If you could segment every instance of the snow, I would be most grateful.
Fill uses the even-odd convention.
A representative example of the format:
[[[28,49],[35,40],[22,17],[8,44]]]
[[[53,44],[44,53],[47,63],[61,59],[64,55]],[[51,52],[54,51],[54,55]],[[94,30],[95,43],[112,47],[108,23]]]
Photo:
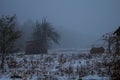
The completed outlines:
[[[76,80],[80,78],[84,79],[82,80],[91,79],[108,80],[109,80],[109,75],[107,78],[106,75],[102,77],[98,76],[100,75],[99,70],[103,71],[107,70],[104,67],[95,65],[98,63],[101,64],[102,62],[102,56],[92,56],[91,58],[87,58],[87,56],[88,54],[70,54],[66,52],[64,53],[66,54],[58,54],[60,53],[52,54],[36,55],[25,55],[22,57],[14,57],[14,58],[17,62],[17,67],[13,68],[9,68],[6,63],[6,69],[9,69],[8,74],[0,74],[0,80],[13,80],[9,77],[14,74],[12,73],[16,73],[18,75],[20,72],[22,77],[23,75],[28,80],[29,80],[31,76],[33,78],[30,80],[37,80],[37,78],[45,78],[44,74],[45,75],[48,76],[52,76],[52,78],[55,78],[59,80],[74,80],[71,78],[75,78]],[[71,71],[69,69],[71,66],[72,72],[68,72]],[[52,59],[49,62],[48,58]],[[58,60],[61,60],[65,62],[61,62]],[[17,80],[21,80],[19,79],[14,79]],[[78,57],[81,56],[83,57]],[[61,56],[63,57],[60,57]]]
[[[65,76],[60,77],[62,76],[60,76],[56,78],[59,80],[67,80],[67,77]]]
[[[110,80],[109,77],[100,77],[97,75],[90,75],[83,77],[82,80],[89,80],[87,79],[91,80],[89,79],[98,80]]]

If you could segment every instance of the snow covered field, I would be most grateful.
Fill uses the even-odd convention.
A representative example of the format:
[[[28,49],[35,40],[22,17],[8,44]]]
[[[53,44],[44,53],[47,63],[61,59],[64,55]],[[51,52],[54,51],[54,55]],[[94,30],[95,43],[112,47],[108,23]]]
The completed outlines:
[[[11,60],[10,61],[11,57],[8,58],[7,63],[9,63],[5,65],[6,71],[7,72],[2,73],[2,69],[0,72],[0,80],[47,80],[80,80],[78,79],[87,80],[91,79],[98,80],[109,80],[109,75],[108,77],[106,69],[103,65],[102,62],[103,58],[101,53],[101,55],[98,55],[84,54],[78,53],[76,54],[72,52],[65,52],[60,54],[58,53],[54,53],[39,55],[26,55],[14,57],[12,56],[12,59],[14,58],[14,60]],[[15,78],[10,78],[11,76],[15,76],[13,75],[18,75],[22,77],[22,78],[19,79]],[[14,61],[17,63],[11,66],[10,65],[11,63],[12,65],[12,61]]]

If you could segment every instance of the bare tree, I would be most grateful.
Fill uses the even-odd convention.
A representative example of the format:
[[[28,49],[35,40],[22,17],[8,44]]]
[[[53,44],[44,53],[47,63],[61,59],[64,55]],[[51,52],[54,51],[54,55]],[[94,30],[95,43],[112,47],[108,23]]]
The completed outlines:
[[[36,23],[36,27],[34,33],[33,32],[33,37],[35,41],[39,41],[43,49],[42,48],[43,52],[43,53],[47,53],[47,51],[52,41],[53,42],[58,44],[59,42],[60,36],[55,30],[52,25],[48,22],[47,22],[46,18],[43,18],[42,21],[42,23]]]
[[[4,69],[4,63],[6,56],[7,55],[9,54],[7,53],[14,53],[12,52],[16,51],[15,46],[15,42],[19,37],[20,39],[21,33],[18,29],[17,31],[16,24],[16,20],[15,22],[16,16],[14,15],[12,16],[2,16],[0,19],[0,51],[2,59],[1,62],[2,60],[1,67],[2,68]]]

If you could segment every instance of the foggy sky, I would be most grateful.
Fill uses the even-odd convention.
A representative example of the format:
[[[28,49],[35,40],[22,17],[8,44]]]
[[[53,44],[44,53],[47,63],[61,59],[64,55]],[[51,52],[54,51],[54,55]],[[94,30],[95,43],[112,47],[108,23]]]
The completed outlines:
[[[60,32],[61,36],[61,42],[59,46],[56,46],[57,49],[57,47],[64,48],[81,48],[90,47],[90,45],[95,43],[103,34],[116,30],[120,24],[120,0],[0,0],[0,15],[11,15],[16,14],[21,25],[22,24],[26,21],[29,20],[37,21],[35,20],[41,20],[43,16],[47,16],[47,20],[52,23],[53,26]]]

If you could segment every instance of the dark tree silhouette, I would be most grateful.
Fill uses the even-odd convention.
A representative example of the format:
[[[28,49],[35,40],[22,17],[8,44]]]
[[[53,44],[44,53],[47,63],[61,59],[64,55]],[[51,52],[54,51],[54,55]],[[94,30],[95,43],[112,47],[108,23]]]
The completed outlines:
[[[107,34],[105,38],[104,36],[104,41],[105,39],[108,43],[108,53],[110,54],[106,54],[106,59],[107,63],[104,64],[108,64],[106,66],[108,69],[108,75],[110,75],[111,76],[113,80],[117,80],[120,79],[120,26],[116,31],[111,34]],[[112,46],[113,49],[111,49]]]
[[[16,24],[16,20],[15,22],[16,16],[14,15],[12,16],[2,16],[0,19],[0,51],[2,59],[1,62],[2,60],[1,67],[2,68],[4,69],[4,63],[6,56],[7,55],[9,54],[7,53],[14,53],[12,52],[16,51],[15,46],[15,42],[19,37],[20,39],[21,33],[18,29],[17,31]]]
[[[115,45],[116,49],[116,53],[120,55],[120,27],[113,33],[116,37],[115,38],[115,42],[116,44],[115,43],[116,47]]]
[[[34,41],[39,41],[40,45],[41,45],[42,51],[43,53],[47,53],[47,51],[51,44],[53,42],[58,44],[59,42],[60,36],[55,30],[52,25],[48,22],[47,22],[45,18],[43,18],[42,21],[42,23],[38,23],[37,21],[36,25],[35,32],[34,30],[33,37]]]
[[[112,73],[111,77],[116,80],[120,79],[120,27],[113,33],[115,36],[115,43],[114,41],[115,45],[115,52],[113,62],[113,66],[112,64],[113,68],[113,75]]]

